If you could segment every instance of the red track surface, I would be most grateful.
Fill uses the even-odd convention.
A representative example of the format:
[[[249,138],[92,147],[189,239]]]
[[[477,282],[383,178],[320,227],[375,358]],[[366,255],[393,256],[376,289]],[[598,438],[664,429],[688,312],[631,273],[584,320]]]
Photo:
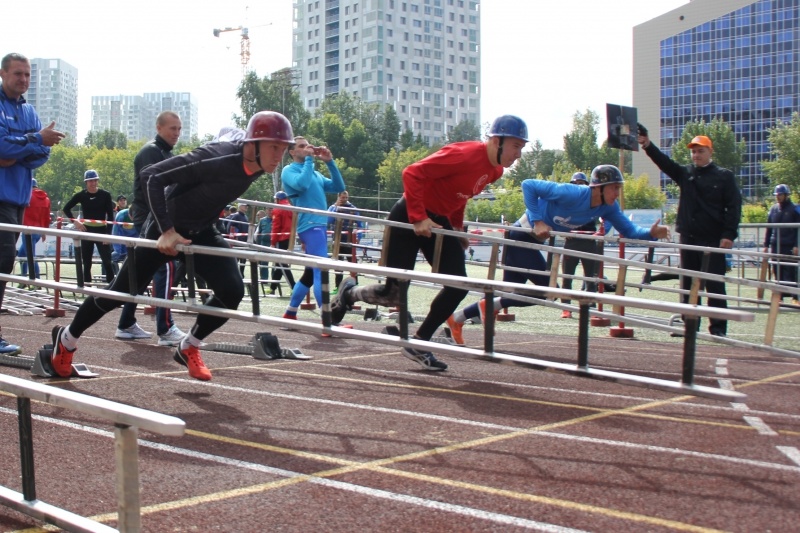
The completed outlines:
[[[272,329],[284,347],[300,349],[314,361],[258,361],[248,356],[217,352],[203,352],[214,377],[211,382],[197,382],[172,360],[172,351],[149,341],[113,341],[117,314],[111,313],[82,337],[76,359],[102,375],[88,380],[41,380],[57,386],[176,416],[188,424],[183,438],[166,438],[140,431],[140,461],[143,525],[145,531],[521,531],[525,530],[652,531],[798,531],[800,520],[800,360],[774,357],[753,351],[712,345],[698,346],[697,384],[730,386],[749,394],[743,406],[504,365],[446,356],[450,371],[428,374],[389,346]],[[33,404],[37,495],[43,501],[115,526],[116,506],[112,428],[100,420],[41,404]],[[676,380],[680,379],[680,342],[648,343],[636,340],[591,339],[590,363],[594,366]],[[496,339],[496,350],[573,363],[577,349],[575,338],[538,334],[524,335],[501,332]],[[21,492],[15,398],[0,394],[0,484]],[[2,316],[3,335],[30,353],[48,341],[52,325],[68,323],[68,319]],[[209,342],[247,343],[257,330],[252,324],[229,322]],[[0,531],[14,531],[37,527],[33,520],[0,506]],[[481,328],[466,327],[466,340],[479,347]],[[36,380],[25,370],[1,367],[3,373]],[[357,323],[358,329],[379,331],[385,323]],[[178,325],[188,330],[193,318],[179,314]]]

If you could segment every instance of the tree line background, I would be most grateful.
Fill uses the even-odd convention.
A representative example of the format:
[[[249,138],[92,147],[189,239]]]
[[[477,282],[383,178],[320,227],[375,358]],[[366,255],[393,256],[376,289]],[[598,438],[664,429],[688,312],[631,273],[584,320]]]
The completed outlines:
[[[409,130],[402,131],[399,118],[391,106],[365,102],[345,92],[328,96],[313,114],[306,110],[288,72],[261,78],[250,71],[236,92],[242,113],[232,117],[232,122],[243,129],[254,112],[266,109],[280,111],[290,120],[296,135],[304,135],[312,144],[329,146],[345,179],[352,202],[360,208],[386,210],[402,195],[402,172],[405,167],[438,150],[441,146],[430,146]],[[582,171],[589,175],[598,164],[611,164],[631,170],[631,152],[623,151],[621,163],[619,150],[609,148],[606,142],[598,143],[599,116],[588,109],[574,113],[572,129],[565,134],[562,149],[544,149],[538,139],[531,142],[521,158],[489,191],[492,199],[473,199],[468,205],[465,217],[468,221],[500,222],[501,217],[513,222],[524,210],[520,185],[524,179],[535,178],[567,183],[574,172]],[[123,133],[110,131],[88,133],[82,145],[63,143],[53,147],[49,162],[36,172],[38,183],[49,195],[56,211],[83,187],[83,173],[90,168],[98,170],[101,186],[115,197],[119,194],[132,195],[134,157],[146,140],[129,142]],[[800,187],[800,114],[795,113],[790,123],[780,123],[770,130],[772,160],[761,163],[769,181],[759,198],[750,199],[743,209],[743,222],[764,222],[772,201],[772,186],[785,182],[796,195]],[[680,141],[673,146],[671,156],[680,163],[688,164],[691,158],[686,145],[695,135],[707,135],[714,140],[714,161],[736,173],[742,166],[745,143],[737,140],[728,123],[715,119],[708,123],[698,121],[687,124]],[[674,202],[678,196],[678,188],[668,184],[666,191],[649,184],[646,175],[635,177],[625,172],[624,209],[664,209],[667,224],[674,220]],[[484,139],[489,126],[464,121],[447,134],[445,143]],[[248,199],[270,202],[280,183],[277,173],[272,179],[259,179],[247,192]],[[213,137],[208,135],[176,146],[173,154],[188,152]],[[326,167],[320,164],[318,169],[325,174]]]

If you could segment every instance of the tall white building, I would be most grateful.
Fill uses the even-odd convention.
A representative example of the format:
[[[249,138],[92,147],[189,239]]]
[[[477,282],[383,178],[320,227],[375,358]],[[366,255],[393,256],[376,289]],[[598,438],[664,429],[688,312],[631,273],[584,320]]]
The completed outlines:
[[[60,59],[35,58],[30,60],[31,66],[31,77],[29,89],[25,95],[27,102],[33,105],[44,127],[52,121],[56,121],[56,129],[67,134],[69,138],[78,143],[84,141],[77,138],[78,92],[78,69]]]
[[[135,95],[92,96],[92,109],[91,130],[98,133],[107,130],[118,131],[125,134],[128,140],[135,141],[152,139],[156,133],[155,125],[157,116],[163,111],[175,111],[181,118],[182,124],[181,141],[189,141],[194,135],[198,135],[198,115],[197,104],[191,93],[181,92],[165,92],[161,93],[145,93],[141,96]]]
[[[443,142],[449,130],[465,119],[480,125],[480,2],[476,0],[296,0],[294,4],[293,65],[300,74],[301,99],[310,111],[320,106],[325,96],[344,91],[360,97],[364,102],[392,104],[399,117],[402,131],[408,129],[430,144]]]

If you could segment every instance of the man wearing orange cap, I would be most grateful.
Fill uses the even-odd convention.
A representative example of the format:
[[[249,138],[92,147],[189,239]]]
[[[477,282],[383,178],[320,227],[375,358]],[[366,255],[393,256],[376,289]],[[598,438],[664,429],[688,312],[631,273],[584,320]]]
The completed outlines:
[[[661,152],[649,139],[646,129],[640,126],[638,140],[651,160],[668,176],[675,182],[681,191],[677,215],[676,230],[680,235],[680,244],[730,249],[738,235],[738,227],[741,217],[741,195],[733,173],[729,170],[718,166],[712,161],[713,143],[707,136],[696,136],[687,146],[691,151],[692,165],[680,165]],[[681,269],[701,271],[703,251],[680,249]],[[725,253],[711,253],[707,273],[724,275],[726,271]],[[716,336],[727,336],[727,322],[719,319],[710,319],[709,332]],[[726,295],[724,282],[707,280],[705,292]],[[688,293],[693,279],[685,275],[682,279],[682,289],[687,292],[681,298],[688,303]],[[726,308],[728,302],[724,299],[708,298],[708,306]]]

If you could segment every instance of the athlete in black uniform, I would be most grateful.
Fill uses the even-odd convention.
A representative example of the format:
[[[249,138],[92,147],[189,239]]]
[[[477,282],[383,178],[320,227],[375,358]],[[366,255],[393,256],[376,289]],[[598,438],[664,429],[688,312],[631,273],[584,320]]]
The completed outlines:
[[[278,112],[261,111],[250,119],[244,140],[206,144],[189,153],[174,157],[145,168],[141,174],[143,191],[152,212],[143,232],[144,237],[157,241],[157,249],[138,247],[134,250],[138,285],[135,294],[142,292],[159,266],[182,253],[175,246],[193,244],[213,247],[230,248],[215,227],[220,210],[243,194],[255,180],[265,173],[270,173],[279,165],[287,148],[294,138],[290,122]],[[53,345],[52,365],[58,376],[67,377],[71,374],[71,363],[78,339],[83,332],[122,302],[113,299],[90,297],[81,305],[69,327],[56,326],[52,331]],[[214,296],[204,303],[210,307],[236,309],[244,295],[244,284],[235,258],[199,254],[194,257],[197,274],[207,281]],[[202,340],[226,322],[228,318],[199,314],[193,327],[176,349],[174,360],[188,367],[190,377],[201,380],[211,380],[211,373],[202,360],[199,349]],[[127,259],[109,290],[130,294]]]

